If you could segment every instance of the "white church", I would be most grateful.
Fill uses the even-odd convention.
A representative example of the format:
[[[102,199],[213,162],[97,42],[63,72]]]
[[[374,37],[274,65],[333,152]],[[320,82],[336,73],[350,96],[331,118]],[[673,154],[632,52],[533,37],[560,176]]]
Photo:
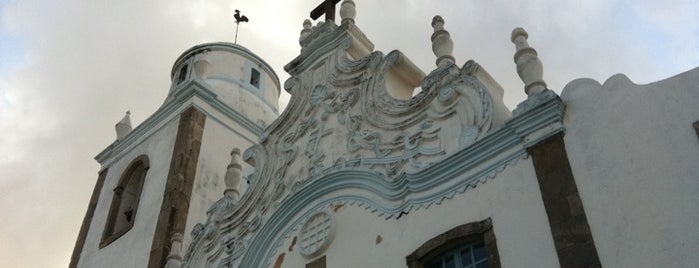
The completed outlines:
[[[558,94],[546,87],[542,64],[521,27],[512,32],[515,65],[524,87],[527,97],[512,112],[503,104],[503,88],[474,60],[456,66],[447,24],[439,15],[433,19],[432,45],[437,67],[425,74],[397,49],[387,54],[378,51],[355,23],[355,2],[346,0],[339,4],[339,19],[335,19],[336,0],[327,0],[312,12],[313,18],[326,17],[314,26],[307,19],[300,34],[301,53],[284,67],[291,77],[282,86],[274,70],[253,49],[230,43],[208,43],[191,47],[176,60],[171,72],[172,84],[161,108],[133,129],[128,114],[116,125],[117,139],[95,157],[101,166],[69,267],[138,267],[347,268],[616,267],[699,267],[699,68],[647,85],[636,85],[623,75],[615,75],[603,83],[588,79],[573,80]],[[282,88],[292,95],[286,110],[278,111],[278,99]]]

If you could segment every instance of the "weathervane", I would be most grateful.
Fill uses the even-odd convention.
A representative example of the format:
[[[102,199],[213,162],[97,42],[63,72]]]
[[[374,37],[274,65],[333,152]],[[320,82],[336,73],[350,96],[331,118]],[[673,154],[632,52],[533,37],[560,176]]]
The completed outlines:
[[[235,12],[234,17],[236,21],[236,28],[235,39],[234,43],[237,44],[237,38],[239,23],[242,22],[249,22],[249,19],[245,16],[244,15],[242,16],[240,15],[240,11],[236,9]]]

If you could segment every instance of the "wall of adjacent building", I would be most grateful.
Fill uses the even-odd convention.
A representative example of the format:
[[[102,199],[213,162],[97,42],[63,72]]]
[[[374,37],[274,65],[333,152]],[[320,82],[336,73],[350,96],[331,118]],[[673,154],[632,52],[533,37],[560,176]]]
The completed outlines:
[[[566,135],[565,142],[572,168],[600,258],[603,267],[699,267],[699,235],[696,225],[699,221],[699,141],[692,124],[699,119],[699,68],[665,80],[645,85],[636,85],[623,75],[614,76],[601,85],[597,82],[589,79],[576,80],[567,85],[562,94],[567,107],[565,118]]]

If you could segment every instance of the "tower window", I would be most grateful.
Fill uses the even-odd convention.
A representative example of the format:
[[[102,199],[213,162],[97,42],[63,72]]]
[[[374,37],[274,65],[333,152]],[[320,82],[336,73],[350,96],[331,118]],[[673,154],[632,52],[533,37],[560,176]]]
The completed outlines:
[[[132,162],[123,174],[117,186],[114,190],[114,194],[100,245],[101,248],[109,244],[124,234],[132,228],[136,219],[136,214],[146,174],[149,167],[148,159],[144,154]]]
[[[261,87],[260,86],[260,72],[256,69],[252,68],[251,70],[249,83],[253,86],[257,88]]]
[[[177,84],[179,84],[186,80],[187,76],[188,63],[182,66],[182,67],[179,71],[178,77],[176,83]]]

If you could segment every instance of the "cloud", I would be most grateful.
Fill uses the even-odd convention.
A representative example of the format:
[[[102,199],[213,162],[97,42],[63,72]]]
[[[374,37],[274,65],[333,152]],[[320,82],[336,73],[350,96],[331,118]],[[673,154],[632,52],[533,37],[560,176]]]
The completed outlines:
[[[215,41],[232,41],[235,31],[232,15],[239,8],[251,21],[240,25],[238,42],[267,60],[283,81],[288,77],[282,67],[299,53],[298,37],[303,21],[318,1],[243,1],[205,0],[101,1],[74,0],[56,1],[25,0],[11,2],[3,7],[0,30],[21,36],[26,55],[12,73],[0,73],[0,170],[0,257],[14,267],[66,267],[100,167],[91,158],[115,139],[113,127],[127,109],[132,111],[132,121],[137,124],[153,113],[164,100],[169,87],[170,68],[181,52],[199,43]],[[505,87],[506,102],[511,108],[525,98],[512,58],[515,49],[509,40],[510,31],[517,26],[524,26],[530,33],[530,44],[538,50],[544,64],[546,79],[550,87],[560,91],[569,80],[585,76],[603,80],[617,72],[626,72],[635,81],[648,82],[661,79],[699,64],[697,21],[697,4],[691,1],[664,1],[661,7],[653,1],[636,2],[596,0],[584,1],[539,1],[516,2],[500,0],[486,1],[443,1],[392,0],[388,1],[357,1],[357,24],[382,52],[400,49],[427,73],[435,66],[430,41],[432,16],[442,14],[455,44],[454,54],[459,65],[473,58]],[[7,50],[6,45],[0,44],[0,49]]]

